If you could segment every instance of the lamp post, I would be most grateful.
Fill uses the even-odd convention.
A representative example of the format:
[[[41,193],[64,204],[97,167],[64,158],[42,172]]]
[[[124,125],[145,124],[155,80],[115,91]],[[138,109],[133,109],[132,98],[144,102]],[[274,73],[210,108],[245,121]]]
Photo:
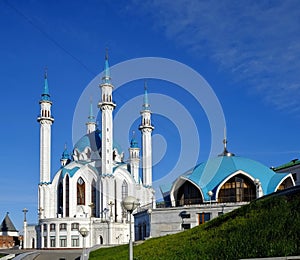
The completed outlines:
[[[210,198],[210,208],[211,206],[211,200],[214,193],[210,190],[210,191],[207,192],[207,193]]]
[[[131,216],[133,211],[139,206],[139,202],[138,201],[135,197],[129,196],[127,196],[122,202],[123,207],[126,209],[129,214],[129,260],[133,260],[133,243],[132,239],[131,222]]]
[[[85,238],[88,236],[89,232],[87,229],[88,228],[82,227],[81,227],[79,231],[81,235],[83,238],[83,246],[82,259],[85,260],[87,255],[86,253]]]

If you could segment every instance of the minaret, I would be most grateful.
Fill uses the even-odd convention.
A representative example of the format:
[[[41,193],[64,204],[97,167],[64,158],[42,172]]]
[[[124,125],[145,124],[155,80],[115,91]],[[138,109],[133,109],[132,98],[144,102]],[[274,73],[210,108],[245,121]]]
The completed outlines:
[[[67,145],[65,143],[64,152],[63,151],[62,156],[60,160],[61,164],[62,167],[63,165],[63,167],[67,165],[70,161],[70,157],[69,153],[67,149]]]
[[[51,127],[54,120],[51,114],[51,109],[52,103],[50,99],[47,76],[47,71],[45,71],[44,80],[44,89],[39,103],[40,105],[40,114],[37,119],[40,125],[40,174],[39,197],[39,209],[45,209],[46,194],[44,192],[43,186],[50,183],[51,153]]]
[[[108,55],[106,51],[104,75],[102,78],[102,83],[100,84],[101,92],[101,101],[98,105],[102,112],[102,145],[101,149],[102,165],[102,174],[112,174],[113,166],[113,153],[112,155],[113,149],[113,118],[112,114],[114,109],[116,105],[113,103],[112,96],[113,85],[111,83],[110,73],[108,59]]]
[[[141,124],[139,127],[140,130],[142,135],[142,166],[143,170],[142,174],[143,178],[142,177],[144,186],[152,186],[152,139],[151,135],[154,128],[151,124],[151,113],[150,106],[148,100],[147,86],[145,82],[144,91],[144,99],[143,110],[140,112],[141,116]]]
[[[140,159],[139,156],[140,150],[138,146],[138,143],[135,136],[135,132],[133,132],[133,135],[130,143],[129,154],[130,158],[129,159],[130,167],[130,171],[137,184],[139,180],[139,163]]]
[[[87,129],[87,134],[89,134],[95,131],[96,129],[96,124],[95,117],[93,113],[93,111],[92,100],[90,103],[90,110],[88,118],[88,122],[86,123]]]

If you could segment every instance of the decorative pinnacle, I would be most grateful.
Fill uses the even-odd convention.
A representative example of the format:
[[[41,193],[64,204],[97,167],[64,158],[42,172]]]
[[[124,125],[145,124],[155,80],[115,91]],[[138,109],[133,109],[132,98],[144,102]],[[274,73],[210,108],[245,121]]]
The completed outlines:
[[[145,79],[144,86],[144,102],[143,107],[144,109],[148,109],[150,107],[148,99],[148,94],[147,87],[148,89],[147,85],[147,81]]]
[[[108,48],[106,48],[105,57],[104,75],[102,78],[103,83],[107,83],[110,84],[110,80],[111,80],[110,76],[110,72],[108,58]]]

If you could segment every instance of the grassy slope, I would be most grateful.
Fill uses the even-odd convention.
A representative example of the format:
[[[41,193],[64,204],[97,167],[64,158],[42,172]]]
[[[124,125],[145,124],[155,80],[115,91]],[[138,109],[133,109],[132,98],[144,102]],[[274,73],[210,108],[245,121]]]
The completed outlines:
[[[138,246],[134,246],[134,259],[144,260],[151,259],[223,259],[237,259],[242,258],[280,256],[300,255],[300,191],[296,191],[289,195],[271,196],[255,201],[234,211],[217,218],[205,224],[175,235],[170,235],[163,237],[150,239]],[[90,254],[90,259],[128,259],[128,245],[124,245],[112,248],[100,249]]]

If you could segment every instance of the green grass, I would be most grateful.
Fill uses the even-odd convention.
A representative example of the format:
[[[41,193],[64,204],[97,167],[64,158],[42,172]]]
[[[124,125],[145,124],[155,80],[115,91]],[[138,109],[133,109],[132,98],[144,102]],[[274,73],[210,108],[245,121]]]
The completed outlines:
[[[202,225],[186,231],[173,235],[150,239],[139,245],[134,247],[134,259],[138,260],[157,259],[170,259],[174,260],[178,259],[230,259],[230,260],[243,258],[260,257],[268,257],[300,255],[300,193],[299,191],[289,195],[271,196],[253,202],[227,214],[221,216]],[[116,247],[100,249],[91,253],[89,259],[128,259],[128,245],[124,245]]]

